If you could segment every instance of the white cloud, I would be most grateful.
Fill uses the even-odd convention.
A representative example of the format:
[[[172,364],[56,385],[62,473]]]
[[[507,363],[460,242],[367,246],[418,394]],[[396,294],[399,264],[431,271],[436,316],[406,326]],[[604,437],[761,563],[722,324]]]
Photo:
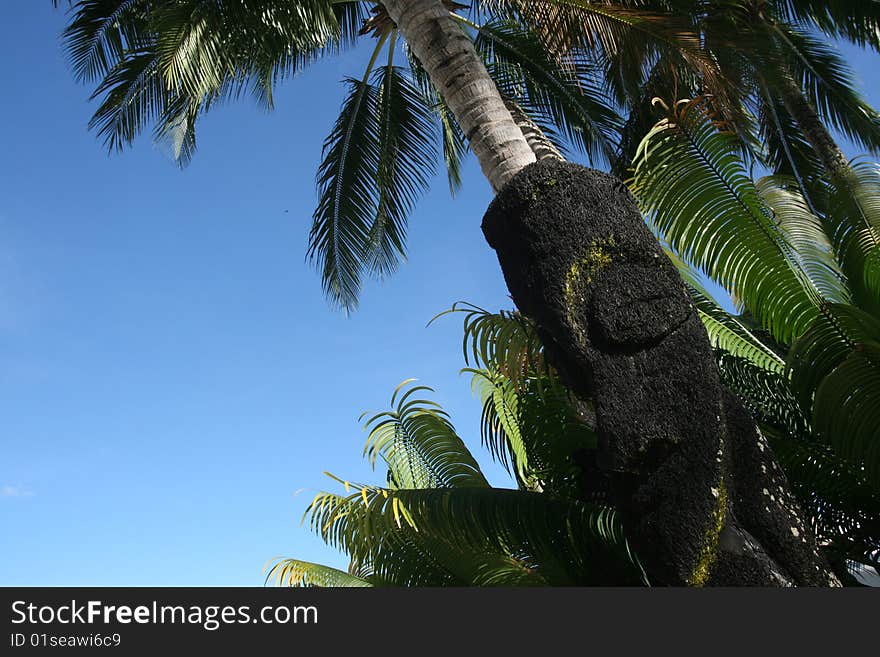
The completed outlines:
[[[9,485],[0,486],[0,497],[7,498],[13,498],[28,497],[32,496],[32,492],[21,487]]]

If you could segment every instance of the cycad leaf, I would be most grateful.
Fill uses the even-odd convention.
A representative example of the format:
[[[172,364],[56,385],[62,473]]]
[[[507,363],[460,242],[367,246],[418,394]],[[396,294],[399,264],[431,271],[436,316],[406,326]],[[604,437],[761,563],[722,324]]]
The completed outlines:
[[[880,405],[880,321],[852,306],[829,304],[823,308],[823,313],[793,345],[788,360],[793,388],[802,407],[808,411],[820,436],[833,446],[838,455],[856,464],[863,464],[867,475],[876,486],[880,480],[880,421],[877,414]]]
[[[466,365],[499,373],[516,385],[528,375],[552,376],[553,372],[545,360],[543,346],[531,321],[519,313],[504,311],[493,313],[466,302],[457,302],[448,310],[436,316],[432,321],[449,314],[458,313],[464,314],[463,328],[464,336],[462,344],[464,360]]]
[[[880,171],[876,163],[861,160],[853,162],[850,170],[845,175],[836,177],[831,186],[831,200],[827,218],[833,244],[852,287],[854,300],[862,309],[880,318]]]
[[[365,422],[370,434],[364,451],[373,465],[380,456],[388,465],[390,479],[396,487],[410,488],[488,487],[488,483],[470,452],[456,433],[446,413],[436,403],[417,397],[423,393],[434,393],[430,388],[423,386],[411,386],[405,381],[397,390],[392,400],[393,410],[374,415]]]
[[[266,583],[272,582],[278,586],[305,587],[368,587],[373,586],[369,581],[334,568],[301,560],[284,558],[278,560],[267,570]]]
[[[784,180],[777,177],[766,177],[756,182],[757,190],[761,198],[771,210],[788,243],[792,246],[794,256],[823,298],[834,303],[849,303],[850,293],[847,280],[839,265],[834,248],[828,238],[822,218],[813,214],[806,200],[797,187],[792,185],[784,186]]]
[[[719,131],[698,101],[681,101],[648,135],[638,150],[631,189],[662,238],[686,261],[735,294],[778,341],[787,342],[804,331],[817,314],[822,297],[800,266],[786,237],[745,170],[739,157],[740,143],[732,135]]]
[[[443,490],[399,490],[369,489],[365,499],[358,493],[345,497],[324,494],[310,509],[311,525],[328,543],[350,554],[357,562],[370,562],[381,545],[388,545],[389,538],[406,531],[411,539],[429,547],[441,541],[449,550],[431,553],[445,561],[453,555],[483,554],[506,555],[532,565],[550,583],[637,583],[644,578],[629,550],[614,512],[607,508],[554,499],[548,495],[501,489],[467,488]]]

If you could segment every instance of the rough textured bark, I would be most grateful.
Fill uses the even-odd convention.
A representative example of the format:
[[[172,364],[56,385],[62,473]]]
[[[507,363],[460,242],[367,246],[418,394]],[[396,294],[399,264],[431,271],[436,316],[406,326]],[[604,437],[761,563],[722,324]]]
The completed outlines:
[[[787,76],[781,76],[779,93],[782,101],[786,108],[803,132],[804,136],[816,152],[823,166],[832,179],[838,179],[846,175],[850,170],[849,162],[824,124],[814,108],[805,96],[803,91],[794,80]]]
[[[543,131],[514,100],[506,96],[502,95],[503,100],[513,119],[519,127],[528,144],[538,161],[546,159],[565,160],[559,150]]]
[[[417,57],[455,116],[493,189],[497,191],[525,166],[535,161],[535,156],[504,103],[495,85],[475,51],[472,43],[439,0],[383,0],[383,4],[413,53]]]
[[[739,403],[721,386],[708,338],[677,272],[647,228],[625,186],[617,178],[568,163],[546,160],[529,166],[499,193],[484,217],[483,232],[498,255],[510,292],[519,309],[536,321],[551,361],[579,397],[594,400],[600,445],[600,467],[611,474],[613,500],[622,513],[636,550],[655,582],[676,585],[824,585],[837,583],[817,552],[814,540],[763,437]]]
[[[457,118],[494,189],[500,190],[484,218],[483,231],[497,254],[514,301],[537,324],[550,359],[575,393],[594,402],[601,457],[586,469],[602,470],[609,495],[623,514],[629,536],[654,582],[676,585],[821,585],[837,583],[817,552],[815,542],[766,443],[741,405],[722,388],[706,333],[675,270],[648,229],[624,185],[616,178],[561,161],[554,155],[537,161],[525,135],[532,131],[518,126],[468,40],[439,0],[383,0],[387,11]]]

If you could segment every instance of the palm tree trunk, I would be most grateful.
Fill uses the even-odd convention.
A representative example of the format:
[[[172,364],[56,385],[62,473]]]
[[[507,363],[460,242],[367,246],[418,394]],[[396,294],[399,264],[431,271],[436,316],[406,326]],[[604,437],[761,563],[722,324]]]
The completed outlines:
[[[837,181],[846,176],[850,169],[849,162],[824,124],[814,108],[805,96],[803,91],[789,75],[782,75],[780,82],[780,97],[787,110],[798,124],[806,139],[814,149],[823,166],[833,181]]]
[[[822,585],[836,582],[818,555],[812,535],[767,444],[742,406],[722,388],[709,340],[674,266],[665,256],[621,180],[550,156],[537,160],[522,129],[517,124],[468,40],[440,0],[383,0],[386,10],[454,113],[497,194],[483,221],[483,233],[496,252],[516,307],[535,321],[550,361],[578,397],[595,402],[599,465],[610,479],[612,500],[622,513],[627,533],[653,582],[677,585]]]
[[[547,159],[564,160],[564,158],[559,150],[543,131],[531,118],[512,98],[502,95],[503,100],[513,119],[517,124],[538,161]]]
[[[475,51],[471,41],[454,20],[441,0],[382,0],[390,16],[454,114],[481,166],[483,172],[495,191],[499,190],[527,165],[535,161],[535,156],[523,134],[506,107],[495,85]]]

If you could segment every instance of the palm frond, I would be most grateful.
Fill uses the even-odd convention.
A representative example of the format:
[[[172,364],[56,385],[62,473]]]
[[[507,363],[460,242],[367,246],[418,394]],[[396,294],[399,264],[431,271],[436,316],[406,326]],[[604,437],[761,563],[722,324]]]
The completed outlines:
[[[475,460],[453,427],[448,416],[436,402],[420,398],[424,393],[433,393],[431,387],[410,385],[413,380],[407,380],[397,387],[391,399],[392,410],[372,415],[364,422],[369,434],[364,452],[374,466],[380,456],[388,465],[390,483],[399,488],[427,488],[488,487],[488,483]]]
[[[381,125],[377,119],[378,89],[367,81],[348,78],[349,91],[334,128],[324,143],[324,156],[318,172],[319,200],[310,234],[308,255],[320,268],[324,292],[330,300],[347,310],[356,308],[361,286],[363,271],[370,257],[371,232],[377,208],[375,184],[380,157],[379,136]]]
[[[771,29],[771,34],[779,43],[778,53],[782,60],[779,66],[768,69],[768,74],[779,73],[786,76],[790,71],[820,115],[827,124],[873,154],[880,152],[880,114],[870,106],[859,91],[851,69],[833,47],[809,34],[776,22]]]
[[[487,68],[503,93],[512,98],[539,124],[543,123],[563,131],[569,143],[582,152],[586,153],[593,162],[610,161],[616,149],[616,140],[620,127],[620,120],[605,93],[599,86],[597,71],[589,67],[587,59],[571,57],[564,63],[551,56],[535,34],[510,21],[497,21],[477,26],[476,50],[486,59]]]
[[[498,372],[516,385],[528,375],[553,376],[552,372],[544,356],[543,346],[531,321],[519,313],[504,311],[493,313],[465,302],[456,302],[450,309],[432,318],[432,322],[443,316],[455,313],[464,313],[463,325],[464,335],[462,346],[465,365]]]
[[[762,200],[771,210],[793,251],[794,256],[822,297],[832,303],[849,303],[851,297],[847,279],[840,268],[834,248],[829,240],[823,220],[812,212],[807,201],[795,185],[786,185],[786,180],[778,177],[766,177],[756,181],[756,187]]]
[[[371,587],[372,585],[369,581],[337,569],[319,564],[288,558],[278,558],[271,567],[267,568],[266,583],[272,583],[278,586],[301,587]]]
[[[853,292],[854,301],[862,309],[880,318],[880,171],[877,164],[866,160],[855,160],[845,176],[839,176],[830,184],[831,190],[827,220],[832,243],[839,256],[842,270],[846,273]]]
[[[404,532],[413,540],[432,547],[438,542],[445,544],[447,551],[431,551],[435,559],[439,556],[448,569],[455,569],[446,561],[452,557],[472,554],[506,556],[534,569],[550,584],[601,583],[637,583],[644,578],[629,550],[614,512],[608,508],[554,499],[546,495],[513,490],[474,488],[438,490],[396,490],[365,488],[360,492],[344,497],[327,493],[318,496],[308,512],[311,527],[329,544],[349,554],[359,563],[372,562],[383,543],[387,550],[389,538]]]
[[[391,65],[394,45],[389,46],[389,64],[377,70],[372,83],[378,88],[376,109],[380,123],[378,138],[380,151],[375,181],[377,197],[377,214],[370,231],[370,270],[382,276],[392,273],[405,255],[405,241],[407,220],[418,198],[427,190],[436,157],[436,126],[431,113],[419,90],[404,73],[402,69]]]
[[[875,0],[777,0],[773,5],[782,20],[800,24],[806,28],[814,26],[833,37],[847,39],[858,45],[880,51],[880,4]]]
[[[763,427],[764,432],[780,462],[793,489],[809,518],[814,532],[821,543],[830,549],[862,562],[870,562],[880,547],[880,489],[871,485],[860,468],[841,458],[828,446],[804,437],[777,432],[773,428]]]
[[[442,136],[443,156],[451,195],[454,196],[461,187],[461,170],[462,162],[468,150],[467,141],[455,117],[445,101],[431,82],[429,76],[411,50],[406,48],[412,78],[421,91],[424,101],[434,112],[440,123]]]
[[[666,254],[677,268],[684,281],[699,316],[707,332],[710,342],[714,348],[737,357],[745,359],[763,370],[780,374],[785,371],[785,359],[763,340],[739,318],[732,315],[722,308],[705,288],[696,273],[677,255],[666,249]]]
[[[817,431],[835,450],[839,456],[865,468],[866,476],[876,485],[880,485],[880,341],[880,321],[851,305],[828,304],[823,307],[823,313],[793,345],[788,357],[793,387],[801,405],[809,414]]]
[[[338,21],[351,14],[354,3],[334,3],[330,0],[271,0],[216,2],[189,0],[156,3],[149,0],[82,0],[77,3],[63,39],[75,74],[79,80],[99,82],[92,99],[102,98],[91,124],[112,150],[126,146],[152,122],[155,136],[171,139],[173,151],[184,164],[195,148],[194,119],[210,106],[248,90],[271,107],[273,85],[326,52],[336,49],[351,27]]]
[[[556,379],[532,377],[516,386],[506,377],[484,370],[466,369],[472,376],[472,386],[481,398],[483,408],[481,416],[481,437],[491,454],[514,475],[521,489],[577,498],[582,491],[582,473],[574,458],[577,453],[597,450],[597,439],[592,426],[585,422],[573,397]]]
[[[779,341],[787,342],[804,331],[817,314],[822,296],[801,269],[784,234],[739,159],[740,143],[733,135],[719,131],[699,101],[682,102],[669,109],[669,116],[657,124],[640,146],[630,187],[662,238],[686,261],[735,294]]]

